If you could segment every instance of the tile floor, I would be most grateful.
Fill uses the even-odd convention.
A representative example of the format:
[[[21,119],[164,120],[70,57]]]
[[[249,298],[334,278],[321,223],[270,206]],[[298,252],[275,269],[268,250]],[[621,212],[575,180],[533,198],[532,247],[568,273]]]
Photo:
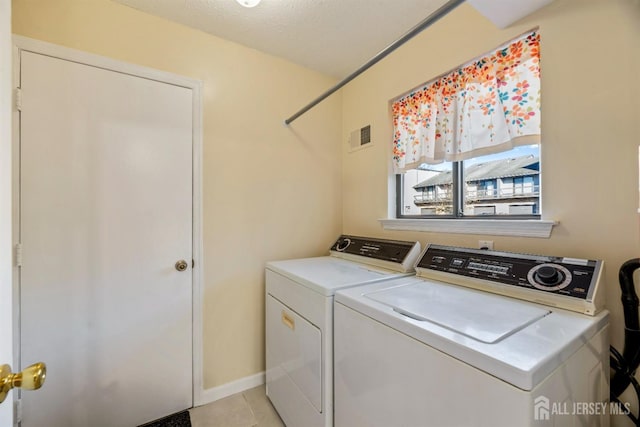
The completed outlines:
[[[282,421],[266,396],[265,386],[263,385],[228,397],[203,406],[194,408],[190,410],[190,414],[192,427],[285,427]]]

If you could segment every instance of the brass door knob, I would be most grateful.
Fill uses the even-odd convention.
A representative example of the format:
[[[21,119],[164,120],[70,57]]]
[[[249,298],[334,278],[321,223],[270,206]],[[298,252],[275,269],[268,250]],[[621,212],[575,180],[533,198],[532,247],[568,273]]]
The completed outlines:
[[[4,401],[9,391],[14,388],[21,388],[27,390],[36,390],[42,387],[45,381],[46,375],[46,365],[41,362],[32,365],[26,368],[21,372],[13,374],[11,371],[11,367],[7,364],[0,366],[0,404]]]
[[[188,266],[188,263],[184,260],[180,260],[176,262],[175,266],[176,270],[181,272],[186,270]]]

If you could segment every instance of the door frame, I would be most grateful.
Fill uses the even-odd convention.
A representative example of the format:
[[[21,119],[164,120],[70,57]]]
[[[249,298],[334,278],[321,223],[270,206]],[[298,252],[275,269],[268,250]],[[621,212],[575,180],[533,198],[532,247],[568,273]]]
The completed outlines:
[[[202,402],[203,388],[203,335],[202,306],[203,294],[202,290],[203,272],[202,191],[202,81],[85,52],[21,36],[13,35],[13,89],[20,87],[20,51],[31,52],[125,74],[191,89],[193,94],[192,111],[192,186],[192,228],[192,252],[194,261],[192,275],[192,357],[193,361],[192,384],[192,405],[196,406]],[[20,142],[19,112],[14,107],[13,115],[13,249],[19,241],[20,217],[19,205],[20,183],[20,164],[19,160]],[[19,303],[14,299],[14,360],[16,364],[20,362],[19,321]],[[19,295],[19,273],[14,272],[13,284],[14,295]]]

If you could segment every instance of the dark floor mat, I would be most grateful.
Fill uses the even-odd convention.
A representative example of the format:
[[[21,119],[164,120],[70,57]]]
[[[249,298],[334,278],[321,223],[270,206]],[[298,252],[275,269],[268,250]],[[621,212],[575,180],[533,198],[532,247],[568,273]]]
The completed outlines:
[[[190,417],[188,411],[183,411],[155,421],[143,425],[138,427],[191,427]]]

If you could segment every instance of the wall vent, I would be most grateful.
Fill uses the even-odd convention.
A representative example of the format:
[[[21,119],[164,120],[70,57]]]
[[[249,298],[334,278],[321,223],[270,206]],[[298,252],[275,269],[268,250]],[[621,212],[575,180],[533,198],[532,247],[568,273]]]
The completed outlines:
[[[367,125],[359,129],[352,131],[349,138],[349,150],[350,152],[358,150],[373,145],[371,139],[371,126]]]

